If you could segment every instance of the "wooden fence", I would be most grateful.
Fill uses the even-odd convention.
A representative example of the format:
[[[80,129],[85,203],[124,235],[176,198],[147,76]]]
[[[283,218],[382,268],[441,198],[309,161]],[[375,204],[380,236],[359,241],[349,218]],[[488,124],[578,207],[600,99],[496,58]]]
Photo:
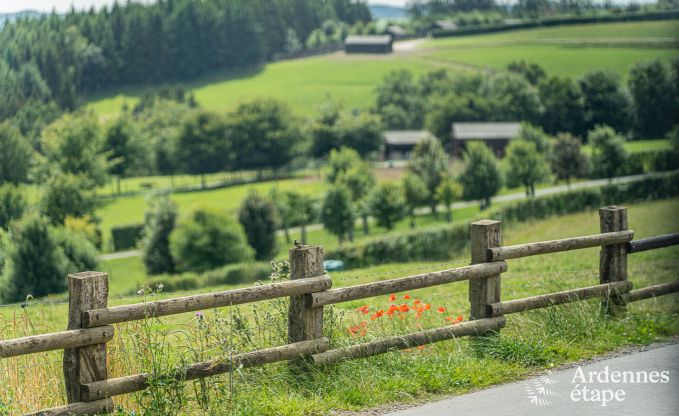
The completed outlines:
[[[234,368],[245,368],[304,357],[312,364],[325,365],[464,336],[474,336],[498,331],[506,325],[504,315],[592,298],[602,298],[607,311],[613,314],[623,313],[626,303],[662,295],[679,292],[679,280],[631,291],[633,285],[627,279],[627,256],[634,253],[679,244],[679,233],[633,241],[633,230],[628,230],[626,207],[611,206],[599,209],[601,234],[510,246],[502,246],[501,222],[485,220],[471,223],[471,265],[462,267],[360,285],[331,289],[332,279],[323,272],[323,247],[301,246],[290,249],[291,281],[115,307],[107,307],[108,279],[106,273],[88,272],[68,276],[69,294],[68,330],[61,332],[27,337],[0,342],[0,357],[9,357],[60,349],[64,349],[63,365],[68,405],[36,412],[35,415],[76,415],[91,414],[113,410],[113,396],[144,390],[147,386],[150,375],[145,373],[111,379],[107,377],[106,344],[113,336],[116,323],[254,302],[290,296],[288,323],[289,344],[236,355],[228,360],[218,359],[196,363],[177,371],[176,377],[181,380],[191,380],[229,372]],[[470,321],[409,334],[390,337],[337,349],[329,349],[329,340],[323,336],[323,306],[349,301],[455,282],[469,281]],[[501,274],[507,270],[508,259],[600,246],[600,273],[598,285],[508,301],[501,300]]]

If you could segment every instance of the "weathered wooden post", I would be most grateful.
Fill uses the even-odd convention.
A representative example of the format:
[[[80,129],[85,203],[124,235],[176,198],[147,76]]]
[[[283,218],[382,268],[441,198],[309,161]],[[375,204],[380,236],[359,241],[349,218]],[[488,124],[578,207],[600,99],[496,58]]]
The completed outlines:
[[[318,307],[312,308],[309,294],[305,295],[292,296],[290,301],[288,321],[288,334],[289,342],[297,342],[316,339],[323,337],[323,307]],[[289,250],[290,276],[291,280],[301,279],[320,276],[324,275],[324,266],[323,268],[324,255],[323,248],[319,246],[313,246],[299,245]]]
[[[627,280],[627,254],[626,243],[612,245],[602,246],[600,252],[600,266],[599,271],[601,285],[602,284]],[[626,207],[616,206],[608,206],[599,209],[600,225],[600,232],[604,233],[628,230],[627,211]],[[604,307],[607,314],[616,314],[625,310],[625,305],[622,296],[617,294],[613,294],[604,300]]]
[[[487,305],[501,301],[501,284],[500,273],[486,278],[475,278],[469,280],[470,319],[480,319],[490,317],[488,314]],[[483,220],[472,223],[470,228],[472,265],[491,261],[488,251],[489,248],[498,247],[502,246],[501,226],[501,222],[492,220]]]
[[[81,385],[107,379],[106,343],[87,346],[64,350],[63,364],[68,404],[82,402]],[[107,307],[108,291],[108,274],[99,272],[84,272],[68,276],[69,300],[68,330],[83,328],[81,322],[82,312],[91,309]],[[113,410],[113,401],[109,398],[104,404],[105,410]]]

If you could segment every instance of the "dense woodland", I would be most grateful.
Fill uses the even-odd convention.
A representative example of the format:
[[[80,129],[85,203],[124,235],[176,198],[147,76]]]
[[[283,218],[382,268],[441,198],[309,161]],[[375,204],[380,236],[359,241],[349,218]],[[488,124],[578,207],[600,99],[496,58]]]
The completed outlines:
[[[86,12],[73,11],[64,16],[53,14],[36,19],[21,19],[5,26],[0,33],[0,97],[0,121],[19,113],[25,118],[51,118],[59,109],[71,110],[77,107],[79,94],[126,84],[185,80],[218,69],[255,66],[264,63],[276,53],[285,51],[288,44],[303,41],[326,21],[340,21],[349,24],[372,19],[365,3],[346,0],[211,0],[198,2],[191,0],[160,0],[152,5],[130,3]]]

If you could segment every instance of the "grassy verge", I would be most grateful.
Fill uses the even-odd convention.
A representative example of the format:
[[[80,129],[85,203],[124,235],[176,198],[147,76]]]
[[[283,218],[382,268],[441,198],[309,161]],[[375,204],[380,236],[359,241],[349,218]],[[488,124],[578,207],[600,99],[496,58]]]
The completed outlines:
[[[464,339],[443,342],[427,347],[338,364],[301,377],[282,364],[216,377],[203,383],[163,384],[159,379],[148,394],[123,396],[117,401],[128,410],[137,409],[143,414],[322,415],[338,409],[361,409],[391,402],[410,402],[468,390],[515,379],[535,371],[634,344],[646,344],[679,332],[679,298],[675,295],[631,304],[627,316],[616,320],[603,318],[596,300],[509,316],[507,327],[500,336],[482,344]],[[110,345],[109,361],[111,377],[154,369],[162,373],[183,360],[192,361],[284,343],[285,331],[286,301],[259,303],[257,308],[246,307],[204,312],[203,318],[188,314],[117,326],[117,336]],[[467,284],[453,284],[409,292],[410,300],[404,300],[401,293],[396,303],[414,305],[415,298],[432,306],[419,320],[410,311],[403,319],[382,317],[374,320],[355,309],[367,305],[370,314],[393,303],[385,296],[337,305],[326,317],[326,332],[335,346],[441,325],[468,314]],[[595,284],[598,280],[598,252],[595,248],[510,261],[508,272],[503,275],[503,300]],[[59,353],[53,353],[1,360],[0,402],[10,403],[12,411],[42,408],[60,403],[63,399]],[[542,221],[513,225],[504,230],[505,245],[598,233],[598,218],[593,211]],[[0,308],[2,335],[7,338],[65,328],[65,304],[50,305],[31,305],[27,308]],[[679,199],[629,205],[629,224],[637,238],[679,231],[679,220],[675,215]],[[635,254],[629,258],[629,279],[638,287],[676,279],[678,247]],[[421,263],[393,264],[332,274],[335,288],[459,266],[468,262],[468,254],[446,263]],[[135,299],[111,299],[112,304],[133,303]],[[351,336],[347,329],[357,326],[364,329]]]

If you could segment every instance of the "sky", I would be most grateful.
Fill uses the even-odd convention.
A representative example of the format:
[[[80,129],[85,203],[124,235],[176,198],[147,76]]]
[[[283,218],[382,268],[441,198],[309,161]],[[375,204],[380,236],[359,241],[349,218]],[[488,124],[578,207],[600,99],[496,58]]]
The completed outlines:
[[[67,12],[73,4],[78,9],[87,9],[93,5],[97,7],[113,4],[115,0],[0,0],[0,13],[15,12],[29,9],[48,12],[54,8],[59,12]],[[399,6],[404,6],[407,0],[367,0],[371,4],[383,4]],[[641,3],[649,2],[654,0],[636,0]],[[625,3],[630,0],[618,0],[617,2]],[[134,0],[149,2],[154,0]],[[121,3],[127,0],[119,0]]]

